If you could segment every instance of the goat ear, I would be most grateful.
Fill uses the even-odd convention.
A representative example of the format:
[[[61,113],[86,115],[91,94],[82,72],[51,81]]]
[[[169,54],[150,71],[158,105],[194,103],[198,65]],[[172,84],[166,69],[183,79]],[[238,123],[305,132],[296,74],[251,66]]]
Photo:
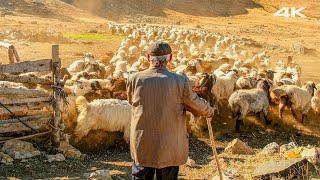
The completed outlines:
[[[217,79],[216,76],[217,75],[212,74],[211,73],[210,78],[212,78],[213,84],[215,84]]]
[[[150,54],[147,53],[146,55],[147,59],[147,60],[150,64]]]

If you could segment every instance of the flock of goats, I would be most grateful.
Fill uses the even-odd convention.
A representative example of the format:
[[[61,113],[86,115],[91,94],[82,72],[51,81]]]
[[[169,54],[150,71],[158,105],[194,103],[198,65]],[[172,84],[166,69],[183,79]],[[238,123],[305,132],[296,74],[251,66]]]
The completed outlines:
[[[126,79],[133,73],[147,69],[149,65],[145,55],[150,45],[159,40],[168,42],[173,50],[173,60],[168,66],[169,70],[188,77],[196,93],[210,102],[216,109],[218,114],[222,112],[221,107],[228,102],[228,111],[231,111],[236,122],[236,131],[240,131],[241,124],[246,116],[255,114],[268,124],[270,122],[267,116],[270,104],[274,103],[279,105],[279,116],[281,117],[286,106],[291,111],[294,118],[303,123],[311,109],[320,114],[320,85],[308,81],[302,85],[300,81],[301,73],[301,67],[293,61],[292,57],[275,62],[275,67],[271,70],[271,60],[266,51],[261,51],[253,54],[242,47],[250,46],[250,40],[227,36],[198,29],[188,29],[179,27],[133,24],[119,24],[109,23],[109,30],[114,34],[125,34],[126,36],[115,53],[110,52],[96,60],[91,53],[86,53],[83,59],[75,61],[68,67],[62,69],[64,80],[64,89],[67,96],[68,105],[63,113],[63,120],[66,128],[71,129],[78,142],[93,130],[102,130],[108,132],[123,132],[125,141],[129,142],[131,110],[130,106],[126,100]],[[187,113],[189,127],[202,128],[203,123],[194,120],[201,117]]]

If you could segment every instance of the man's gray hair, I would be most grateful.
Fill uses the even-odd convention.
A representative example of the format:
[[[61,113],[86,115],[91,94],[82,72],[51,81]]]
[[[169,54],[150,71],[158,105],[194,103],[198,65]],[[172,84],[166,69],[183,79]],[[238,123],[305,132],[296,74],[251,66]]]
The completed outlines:
[[[168,55],[156,56],[150,56],[150,61],[153,62],[158,62],[156,61],[161,62],[168,62],[170,59],[170,54],[166,54]]]

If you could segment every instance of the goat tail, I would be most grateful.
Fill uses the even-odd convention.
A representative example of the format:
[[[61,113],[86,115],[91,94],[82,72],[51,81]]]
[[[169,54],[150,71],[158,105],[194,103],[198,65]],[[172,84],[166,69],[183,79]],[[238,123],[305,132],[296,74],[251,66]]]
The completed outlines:
[[[83,112],[83,111],[87,110],[88,103],[87,99],[83,96],[79,96],[76,100],[76,107],[78,112]]]

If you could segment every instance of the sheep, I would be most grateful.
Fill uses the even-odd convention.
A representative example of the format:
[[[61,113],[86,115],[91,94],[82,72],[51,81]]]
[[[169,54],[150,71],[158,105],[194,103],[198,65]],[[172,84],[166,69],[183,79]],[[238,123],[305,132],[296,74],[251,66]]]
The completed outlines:
[[[76,73],[84,70],[85,63],[84,60],[76,60],[78,61],[74,61],[72,64],[71,63],[67,69],[69,73],[74,74]]]
[[[213,93],[212,94],[211,90],[213,86],[216,82],[216,76],[215,76],[211,74],[206,73],[204,74],[203,74],[201,79],[199,81],[199,85],[193,88],[193,91],[198,94],[198,96],[206,100],[210,103],[211,106],[216,107],[216,100]]]
[[[215,76],[216,78],[216,82],[213,86],[211,91],[214,95],[216,97],[217,101],[221,106],[222,104],[222,100],[228,100],[230,96],[234,91],[236,86],[236,82],[238,78],[238,75],[236,71],[230,71],[229,73],[224,76]]]
[[[272,81],[274,80],[274,75],[276,72],[271,69],[267,69],[269,70],[260,70],[259,69],[257,78],[260,79],[264,78],[268,79]]]
[[[111,97],[113,98],[125,100],[127,99],[126,86],[126,79],[124,78],[113,78],[115,79],[111,79],[110,86],[108,86],[108,89],[111,93]]]
[[[288,107],[291,111],[294,117],[294,118],[298,120],[298,111],[302,114],[300,122],[303,123],[306,118],[307,120],[307,115],[311,107],[312,92],[310,90],[314,88],[312,84],[306,84],[305,86],[301,88],[295,85],[286,85],[278,87],[273,89],[270,94],[273,102],[279,102],[279,110],[278,108],[279,117],[282,118],[283,116],[283,112],[285,107]]]
[[[90,74],[94,75],[98,78],[101,79],[105,78],[106,73],[105,69],[105,65],[96,61],[93,61],[85,63],[83,72],[84,71]]]
[[[240,132],[240,129],[244,119],[249,113],[252,113],[259,114],[260,118],[265,121],[267,125],[271,123],[267,117],[269,105],[269,90],[272,86],[271,82],[265,79],[262,80],[260,80],[257,84],[257,88],[246,90],[238,90],[233,93],[230,97],[228,101],[234,120],[235,118],[236,124],[235,128],[236,132]]]
[[[320,112],[320,89],[317,89],[314,94],[314,95],[311,100],[311,106],[314,111],[319,114]]]
[[[215,84],[216,80],[216,76],[206,73],[205,74],[204,73],[199,81],[199,85],[193,88],[193,91],[200,97],[204,99],[208,102],[209,102],[212,107],[216,109],[217,109],[218,104],[217,103],[216,97],[214,95],[211,91],[213,85]],[[194,122],[196,129],[201,131],[207,126],[205,118],[204,118],[198,116],[194,116],[194,120],[195,119],[197,120]],[[190,123],[192,123],[191,121]]]
[[[95,100],[90,103],[82,96],[79,96],[76,100],[76,104],[79,114],[77,120],[77,124],[74,133],[77,142],[86,136],[87,136],[90,130],[102,130],[108,132],[123,132],[125,141],[129,144],[130,137],[131,111],[131,107],[128,102],[129,101],[114,99],[103,99]]]
[[[232,66],[229,64],[223,64],[213,72],[216,76],[220,77],[225,75],[227,71],[229,71],[230,70]]]
[[[130,46],[128,50],[129,51],[129,55],[133,56],[134,54],[135,56],[138,52],[138,48],[135,46]]]
[[[63,103],[62,104],[63,109],[62,114],[62,118],[65,129],[65,131],[72,131],[75,127],[76,123],[76,119],[78,115],[78,113],[76,107],[76,98],[78,97],[73,94],[68,94],[66,97],[67,104]]]
[[[316,84],[315,83],[311,81],[307,81],[302,87],[304,89],[308,91],[311,96],[314,96],[314,93],[316,88]]]
[[[236,82],[236,88],[239,89],[252,89],[256,87],[257,83],[257,79],[252,77],[240,77]]]

